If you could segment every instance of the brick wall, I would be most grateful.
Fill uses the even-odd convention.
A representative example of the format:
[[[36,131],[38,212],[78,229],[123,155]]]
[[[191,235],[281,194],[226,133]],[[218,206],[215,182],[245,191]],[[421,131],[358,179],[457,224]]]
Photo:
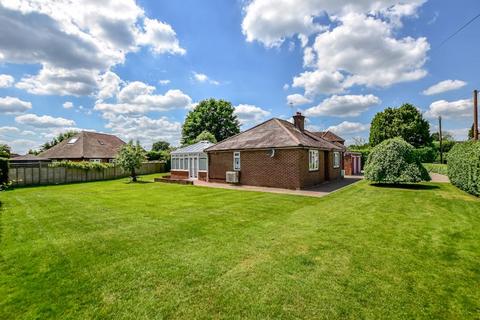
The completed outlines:
[[[329,152],[319,151],[319,157],[320,161],[319,170],[309,172],[308,149],[276,149],[274,158],[270,157],[271,150],[253,150],[241,151],[241,160],[240,183],[246,185],[261,186],[294,189],[299,189],[312,186],[317,185],[325,181],[325,157],[328,155],[330,167],[328,170],[331,179],[336,179],[340,178],[340,172],[341,168],[333,169],[333,153]],[[225,175],[227,171],[233,171],[233,151],[226,152],[209,152],[209,182],[225,182]]]
[[[207,172],[201,171],[203,172],[199,171],[198,174],[198,179],[200,180],[207,181]]]
[[[329,161],[329,169],[328,167],[329,173],[329,179],[330,181],[339,179],[341,178],[342,162],[342,153],[340,156],[340,164],[339,168],[333,168],[334,160],[333,152],[328,152]]]
[[[189,172],[187,171],[183,171],[171,170],[171,178],[174,179],[188,179],[189,177]]]

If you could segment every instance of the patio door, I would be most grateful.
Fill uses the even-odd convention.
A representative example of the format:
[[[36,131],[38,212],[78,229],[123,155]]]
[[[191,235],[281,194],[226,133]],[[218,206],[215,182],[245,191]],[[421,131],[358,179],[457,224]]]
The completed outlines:
[[[198,157],[189,157],[189,178],[192,179],[197,179],[198,177]]]

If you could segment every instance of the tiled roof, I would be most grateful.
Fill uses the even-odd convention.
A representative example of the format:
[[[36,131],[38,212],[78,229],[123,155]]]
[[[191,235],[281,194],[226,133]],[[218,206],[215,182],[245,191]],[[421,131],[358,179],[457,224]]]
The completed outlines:
[[[320,132],[313,132],[313,134],[329,141],[333,142],[337,142],[344,143],[345,141],[345,140],[334,133],[330,131],[322,131]]]
[[[28,154],[24,155],[18,155],[9,159],[13,162],[20,161],[44,161],[49,160],[48,158],[40,157],[33,154]]]
[[[195,153],[200,153],[204,151],[207,148],[214,145],[214,144],[208,141],[200,141],[200,142],[181,148],[171,152],[171,154],[176,154]]]
[[[326,150],[343,150],[342,148],[306,130],[302,132],[291,123],[281,119],[273,118],[258,125],[250,129],[224,140],[213,146],[206,149],[207,152],[214,151],[230,150],[253,149],[277,148],[300,147],[311,147]]]
[[[114,159],[118,152],[125,143],[125,142],[113,135],[91,132],[82,131],[71,138],[64,140],[53,147],[39,154],[39,157],[53,159],[78,159],[82,158],[91,159]]]

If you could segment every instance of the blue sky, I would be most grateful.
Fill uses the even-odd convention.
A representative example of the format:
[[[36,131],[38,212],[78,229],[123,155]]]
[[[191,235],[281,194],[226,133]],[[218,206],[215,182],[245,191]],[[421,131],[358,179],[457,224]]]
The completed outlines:
[[[125,140],[138,139],[148,148],[154,140],[164,139],[178,145],[182,123],[186,114],[198,101],[212,97],[232,101],[244,129],[272,117],[289,118],[294,111],[305,112],[310,130],[333,130],[351,142],[357,137],[368,138],[368,127],[373,115],[387,107],[409,102],[419,107],[436,130],[436,116],[443,115],[445,129],[463,140],[471,123],[471,97],[480,68],[478,36],[480,18],[440,47],[443,40],[480,11],[479,1],[370,0],[352,1],[315,0],[189,1],[144,1],[122,0],[109,2],[81,1],[69,3],[26,2],[20,1],[0,1],[0,29],[5,30],[0,36],[0,142],[10,144],[16,152],[23,153],[67,129],[82,129],[115,133]]]

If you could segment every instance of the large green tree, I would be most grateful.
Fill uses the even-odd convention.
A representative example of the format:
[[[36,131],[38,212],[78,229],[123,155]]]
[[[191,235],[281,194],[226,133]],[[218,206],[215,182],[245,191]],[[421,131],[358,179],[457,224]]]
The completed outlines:
[[[191,111],[188,114],[183,125],[182,132],[182,144],[186,145],[194,142],[195,140],[202,132],[207,131],[214,135],[214,136],[217,141],[221,141],[240,132],[240,125],[237,117],[234,113],[234,108],[230,102],[223,100],[210,99],[202,101]]]
[[[154,142],[152,146],[152,151],[162,151],[169,150],[170,148],[170,143],[166,141],[162,140],[161,140]]]
[[[420,147],[430,145],[432,141],[429,124],[423,117],[420,111],[414,106],[410,104],[404,104],[398,108],[388,108],[383,111],[376,114],[372,121],[370,131],[370,135],[369,139],[371,146],[376,146],[385,140],[397,137],[401,137],[407,142],[415,147]]]

